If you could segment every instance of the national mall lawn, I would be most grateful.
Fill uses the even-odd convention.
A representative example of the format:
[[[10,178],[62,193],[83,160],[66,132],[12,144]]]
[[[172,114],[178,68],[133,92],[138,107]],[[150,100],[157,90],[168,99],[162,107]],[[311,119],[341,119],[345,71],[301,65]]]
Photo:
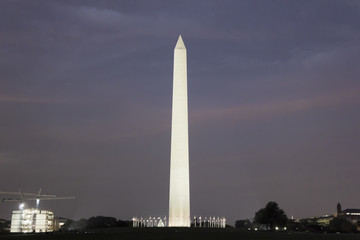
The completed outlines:
[[[131,240],[137,239],[146,240],[154,239],[159,240],[165,239],[177,240],[198,240],[202,239],[209,240],[259,240],[336,240],[334,239],[345,240],[360,239],[360,234],[347,234],[325,233],[272,232],[252,231],[246,231],[233,228],[220,229],[200,228],[117,228],[111,229],[88,230],[84,232],[73,232],[33,234],[0,234],[0,240],[6,239],[13,240],[70,240],[74,239],[85,240]]]

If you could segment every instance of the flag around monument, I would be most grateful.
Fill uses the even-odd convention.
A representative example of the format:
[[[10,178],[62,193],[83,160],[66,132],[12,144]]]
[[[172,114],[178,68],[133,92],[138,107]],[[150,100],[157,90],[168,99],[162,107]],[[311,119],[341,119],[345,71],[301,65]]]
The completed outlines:
[[[174,50],[173,88],[172,111],[171,142],[170,180],[169,207],[169,227],[190,227],[190,199],[189,176],[189,161],[188,138],[188,112],[187,89],[187,54],[185,45],[180,34]]]

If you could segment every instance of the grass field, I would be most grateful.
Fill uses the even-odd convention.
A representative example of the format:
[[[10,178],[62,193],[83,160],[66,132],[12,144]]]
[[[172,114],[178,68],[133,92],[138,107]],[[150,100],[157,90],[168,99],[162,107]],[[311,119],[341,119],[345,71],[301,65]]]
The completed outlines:
[[[226,229],[192,228],[122,228],[118,229],[101,230],[78,233],[65,233],[31,234],[4,234],[0,235],[0,240],[6,239],[17,240],[69,240],[76,239],[83,240],[87,239],[102,240],[132,240],[141,239],[148,240],[152,239],[157,240],[167,239],[176,240],[199,240],[201,239],[210,240],[216,239],[227,240],[290,240],[351,240],[360,239],[360,234],[326,234],[304,233],[276,232],[258,232],[242,231],[235,229]]]

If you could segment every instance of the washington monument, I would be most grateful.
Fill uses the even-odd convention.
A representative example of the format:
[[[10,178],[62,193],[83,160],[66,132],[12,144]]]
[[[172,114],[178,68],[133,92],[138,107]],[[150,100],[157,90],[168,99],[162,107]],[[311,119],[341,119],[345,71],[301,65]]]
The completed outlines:
[[[189,177],[189,161],[188,138],[188,112],[187,89],[187,55],[185,46],[180,34],[174,50],[173,88],[172,109],[171,143],[170,179],[169,208],[169,227],[190,227],[190,200]]]

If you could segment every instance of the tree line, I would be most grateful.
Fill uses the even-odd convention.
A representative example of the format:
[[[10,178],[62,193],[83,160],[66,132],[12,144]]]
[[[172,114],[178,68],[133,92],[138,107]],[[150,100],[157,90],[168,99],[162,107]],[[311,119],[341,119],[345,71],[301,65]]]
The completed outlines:
[[[97,216],[95,217],[91,217],[88,219],[81,219],[77,221],[70,220],[70,219],[66,221],[66,222],[61,228],[62,231],[86,230],[89,229],[111,228],[127,227],[131,227],[132,226],[132,222],[131,221],[119,220],[113,217]]]
[[[358,232],[360,228],[360,221],[355,224],[340,216],[339,217],[335,217],[330,221],[328,225],[319,223],[316,219],[306,219],[298,220],[288,219],[284,211],[279,207],[277,203],[272,201],[267,203],[265,207],[257,211],[253,220],[248,219],[240,220],[235,221],[235,227],[240,229],[247,230],[266,230],[271,231],[282,230],[293,231],[316,232],[338,232],[343,233]]]

